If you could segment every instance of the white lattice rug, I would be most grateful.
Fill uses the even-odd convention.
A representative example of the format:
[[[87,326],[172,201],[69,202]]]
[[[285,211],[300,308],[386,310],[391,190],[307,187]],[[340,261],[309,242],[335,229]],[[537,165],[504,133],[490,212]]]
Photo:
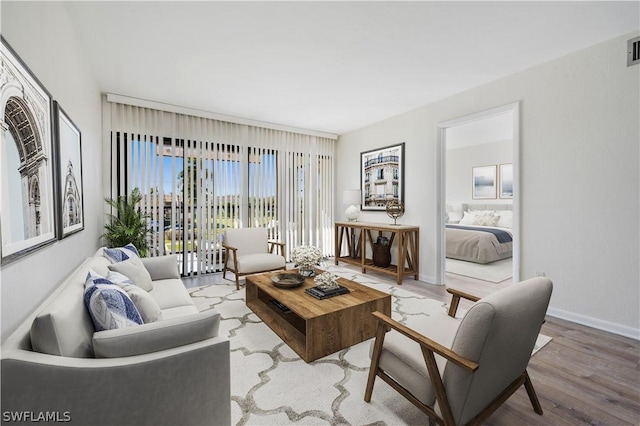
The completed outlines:
[[[231,373],[232,423],[236,425],[287,425],[291,424],[310,425],[325,424],[356,425],[373,424],[380,425],[427,424],[426,416],[381,380],[376,380],[371,404],[363,401],[370,359],[368,355],[370,340],[307,364],[297,355],[246,306],[244,288],[236,292],[234,283],[222,284],[190,289],[190,293],[200,310],[217,309],[222,317],[220,332],[229,336],[231,349]],[[431,313],[446,310],[446,304],[416,294],[387,283],[334,266],[325,268],[339,275],[392,294],[393,319],[409,323]]]

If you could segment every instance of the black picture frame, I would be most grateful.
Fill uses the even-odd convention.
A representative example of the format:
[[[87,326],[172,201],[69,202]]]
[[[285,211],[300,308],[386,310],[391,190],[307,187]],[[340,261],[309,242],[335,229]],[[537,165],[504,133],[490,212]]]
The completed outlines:
[[[385,211],[387,202],[393,200],[405,203],[404,184],[405,142],[372,150],[361,152],[360,173],[361,205],[361,211]]]
[[[58,238],[63,239],[84,229],[84,221],[82,145],[81,131],[56,100],[54,102],[54,121],[56,140],[55,144],[57,153],[56,162],[58,193],[57,201],[58,219]]]
[[[2,124],[0,154],[0,161],[8,166],[2,168],[0,174],[0,196],[2,200],[0,211],[0,253],[2,266],[18,259],[56,241],[58,233],[56,201],[57,193],[53,128],[53,100],[50,93],[4,38],[0,36],[0,120]]]

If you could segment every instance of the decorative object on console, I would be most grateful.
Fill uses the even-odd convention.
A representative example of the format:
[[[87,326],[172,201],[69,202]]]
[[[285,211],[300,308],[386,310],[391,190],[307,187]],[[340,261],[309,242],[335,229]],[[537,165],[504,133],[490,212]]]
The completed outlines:
[[[350,221],[356,221],[358,217],[360,212],[360,208],[359,208],[361,200],[360,190],[345,190],[343,193],[343,204],[348,206],[345,212],[345,217]]]
[[[404,142],[400,144],[389,146],[374,150],[361,153],[361,210],[371,210],[384,211],[388,200],[393,200],[404,203]]]
[[[396,200],[389,200],[386,205],[386,212],[388,216],[394,219],[394,225],[397,225],[397,219],[403,216],[405,212],[405,208],[404,203],[400,202]]]
[[[391,264],[391,254],[389,240],[388,238],[382,236],[378,236],[376,242],[373,246],[372,260],[375,266],[386,268]]]
[[[323,254],[319,248],[312,246],[298,246],[293,249],[291,255],[293,261],[298,268],[301,275],[309,278],[315,274],[315,266],[319,265],[323,258]]]

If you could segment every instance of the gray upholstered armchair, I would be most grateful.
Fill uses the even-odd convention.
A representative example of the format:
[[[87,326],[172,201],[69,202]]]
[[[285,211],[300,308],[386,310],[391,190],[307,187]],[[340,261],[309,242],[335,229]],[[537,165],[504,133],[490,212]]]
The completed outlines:
[[[507,287],[481,299],[453,290],[448,290],[453,296],[449,313],[431,316],[411,328],[377,312],[373,313],[379,320],[377,336],[371,351],[371,365],[364,400],[370,402],[376,376],[380,377],[430,417],[436,423],[445,425],[478,424],[487,418],[523,384],[536,413],[542,415],[542,410],[526,369],[546,312],[552,291],[552,282],[545,278],[534,278]],[[461,297],[476,301],[461,320],[454,317]]]
[[[285,269],[286,262],[284,249],[286,244],[268,240],[266,228],[256,227],[254,228],[242,228],[226,229],[223,246],[226,251],[223,273],[225,279],[227,270],[234,271],[236,286],[239,290],[239,277],[245,275],[276,270]],[[280,254],[274,253],[274,249],[278,245]]]

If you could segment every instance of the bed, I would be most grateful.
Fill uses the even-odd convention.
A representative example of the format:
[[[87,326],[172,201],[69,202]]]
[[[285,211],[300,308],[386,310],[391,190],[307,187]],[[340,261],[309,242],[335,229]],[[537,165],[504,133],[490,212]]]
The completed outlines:
[[[446,258],[462,260],[481,264],[485,264],[512,257],[513,249],[512,233],[513,213],[511,204],[462,204],[462,216],[460,221],[455,220],[446,224]]]

